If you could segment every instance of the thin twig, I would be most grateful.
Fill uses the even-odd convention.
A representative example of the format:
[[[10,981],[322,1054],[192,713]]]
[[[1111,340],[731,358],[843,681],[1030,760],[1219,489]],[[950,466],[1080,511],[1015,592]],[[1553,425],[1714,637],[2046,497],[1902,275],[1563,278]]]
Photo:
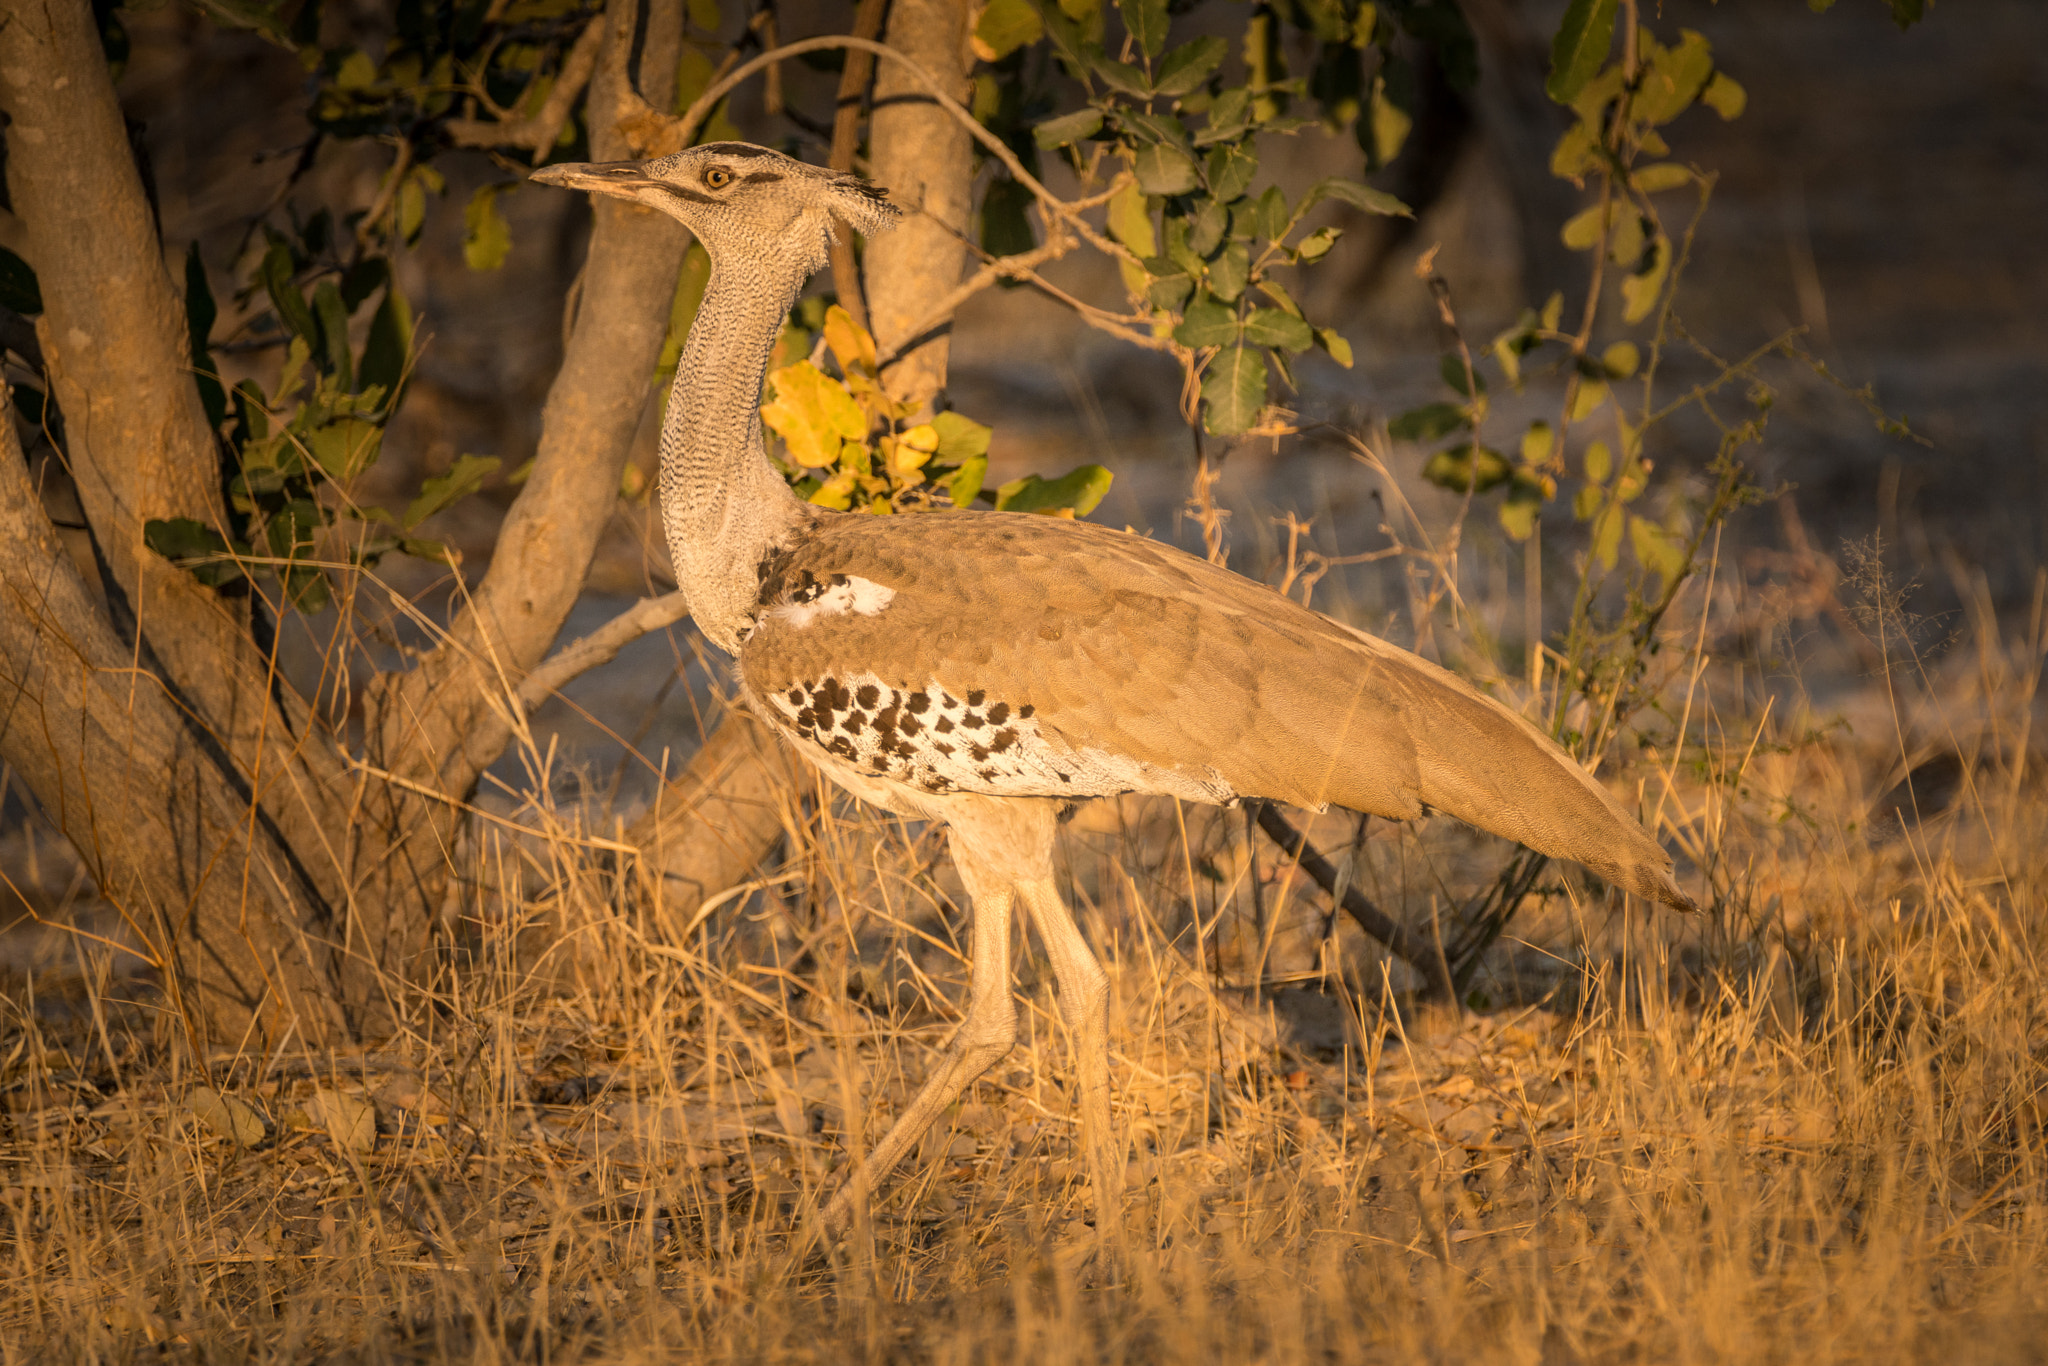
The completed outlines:
[[[755,57],[708,87],[678,119],[659,115],[650,108],[646,111],[667,128],[661,143],[674,151],[688,146],[711,109],[736,86],[764,67],[808,52],[839,49],[869,53],[901,64],[925,89],[930,98],[962,124],[974,138],[1049,210],[1068,222],[1084,240],[1109,256],[1139,264],[1138,258],[1124,246],[1102,236],[1080,216],[1079,210],[1056,196],[1026,169],[1012,150],[943,89],[939,81],[914,60],[878,41],[843,35],[829,35],[794,42]]]
[[[594,73],[605,30],[605,19],[601,14],[589,21],[567,53],[558,76],[540,110],[530,117],[511,119],[454,119],[444,126],[450,138],[458,146],[482,148],[511,146],[531,150],[534,165],[539,165],[556,143],[577,101]]]
[[[1353,886],[1341,885],[1333,866],[1269,803],[1261,803],[1258,815],[1259,826],[1329,895],[1340,900],[1343,908],[1363,930],[1426,977],[1432,993],[1454,1003],[1457,995],[1443,954],[1374,906]]]

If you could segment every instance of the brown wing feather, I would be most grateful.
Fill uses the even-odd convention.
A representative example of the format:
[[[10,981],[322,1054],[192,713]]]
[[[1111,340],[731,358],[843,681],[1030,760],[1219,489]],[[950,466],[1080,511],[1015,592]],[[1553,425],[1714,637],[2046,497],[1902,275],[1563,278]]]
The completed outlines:
[[[1690,904],[1670,879],[1670,859],[1587,773],[1524,719],[1428,661],[1312,612],[1266,587],[1144,537],[1084,524],[997,513],[937,513],[902,519],[855,516],[828,519],[785,564],[782,574],[853,575],[893,589],[897,596],[878,614],[834,616],[798,631],[763,626],[741,657],[750,684],[767,690],[840,671],[865,670],[905,688],[934,682],[963,696],[976,690],[1034,709],[1041,728],[1075,748],[1106,751],[1234,793],[1317,808],[1329,804],[1405,820],[1431,806],[1545,853],[1582,863],[1614,884],[1677,905]]]

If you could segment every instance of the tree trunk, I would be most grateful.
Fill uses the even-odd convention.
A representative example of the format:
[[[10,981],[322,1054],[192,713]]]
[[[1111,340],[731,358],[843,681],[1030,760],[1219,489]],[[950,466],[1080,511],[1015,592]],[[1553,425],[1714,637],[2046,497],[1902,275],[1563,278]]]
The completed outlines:
[[[77,848],[102,895],[113,905],[160,974],[192,1041],[335,1037],[347,1024],[333,998],[335,929],[305,886],[309,879],[275,825],[251,802],[242,772],[225,761],[159,678],[135,667],[132,644],[118,637],[44,515],[9,416],[0,421],[0,675],[0,755]]]
[[[890,349],[918,340],[885,371],[883,383],[893,398],[922,406],[932,403],[944,387],[949,357],[950,319],[920,341],[910,335],[962,279],[971,222],[973,175],[972,143],[968,132],[894,62],[882,62],[877,74],[870,138],[871,178],[888,188],[894,201],[909,212],[899,226],[868,244],[864,275],[872,329],[880,346]],[[890,0],[885,41],[926,69],[958,100],[968,101],[968,0]]]
[[[141,530],[149,518],[190,517],[222,528],[217,454],[192,385],[186,336],[91,14],[83,0],[11,6],[0,26],[0,94],[9,116],[7,165],[13,210],[26,224],[46,303],[38,332],[67,430],[67,454],[105,571],[106,612],[51,553],[56,543],[15,452],[3,497],[15,530],[0,543],[0,571],[11,591],[4,628],[13,710],[0,725],[0,748],[158,955],[195,1032],[218,1040],[275,1046],[293,1029],[312,1044],[387,1032],[426,971],[462,797],[512,734],[512,686],[545,652],[573,602],[606,521],[663,336],[682,243],[669,219],[622,204],[601,208],[562,376],[550,392],[534,472],[508,517],[497,555],[443,644],[411,672],[375,679],[366,761],[355,763],[253,642],[244,610],[146,549]],[[590,120],[598,155],[630,155],[610,116],[626,80],[635,5],[615,0]],[[677,62],[677,26],[665,23],[641,47],[654,98],[667,106]]]

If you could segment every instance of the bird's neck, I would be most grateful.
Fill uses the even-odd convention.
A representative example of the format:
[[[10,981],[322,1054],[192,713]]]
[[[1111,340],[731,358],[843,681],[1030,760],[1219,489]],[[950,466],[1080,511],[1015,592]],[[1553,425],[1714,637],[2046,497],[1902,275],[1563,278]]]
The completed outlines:
[[[775,340],[806,275],[735,273],[715,262],[671,388],[660,444],[659,494],[668,544],[680,586],[704,637],[729,653],[736,653],[756,610],[763,560],[798,537],[808,512],[767,458],[758,413],[763,378]]]

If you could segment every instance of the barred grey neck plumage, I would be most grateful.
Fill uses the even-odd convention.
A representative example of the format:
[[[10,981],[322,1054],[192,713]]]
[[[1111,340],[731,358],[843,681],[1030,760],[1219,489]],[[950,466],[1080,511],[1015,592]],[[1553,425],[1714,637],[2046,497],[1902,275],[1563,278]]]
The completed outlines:
[[[786,314],[812,274],[826,262],[835,215],[867,236],[890,228],[899,215],[882,190],[845,174],[810,166],[760,146],[727,142],[707,144],[652,161],[554,166],[534,173],[533,180],[623,198],[675,217],[693,232],[712,260],[712,272],[674,379],[660,443],[659,495],[667,540],[678,579],[700,631],[717,647],[735,654],[755,619],[763,560],[791,543],[814,513],[793,494],[767,458],[757,410],[767,363]]]
[[[658,492],[667,542],[679,584],[703,635],[721,649],[735,654],[753,618],[760,586],[757,568],[772,551],[786,546],[806,518],[805,508],[767,458],[757,406],[774,339],[811,270],[789,260],[736,262],[714,255],[712,272],[671,388],[660,444]]]

